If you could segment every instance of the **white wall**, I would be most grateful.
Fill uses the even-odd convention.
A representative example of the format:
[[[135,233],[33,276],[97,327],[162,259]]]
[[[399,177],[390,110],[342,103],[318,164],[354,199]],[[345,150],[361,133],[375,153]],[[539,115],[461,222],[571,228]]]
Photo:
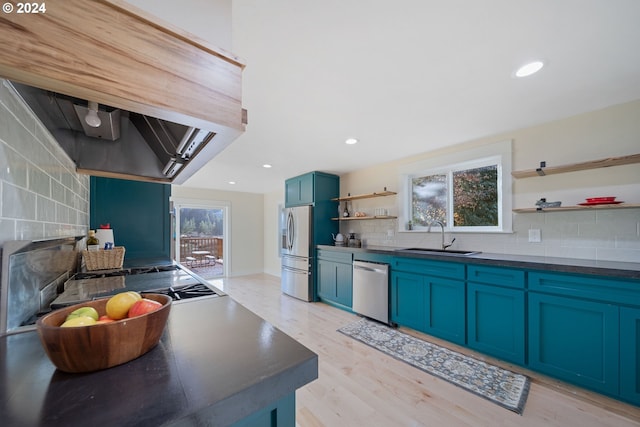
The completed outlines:
[[[7,240],[36,240],[59,237],[86,235],[89,222],[89,177],[75,173],[75,165],[63,151],[6,80],[0,79],[0,245]]]
[[[129,3],[161,19],[185,30],[200,38],[204,39],[217,47],[230,51],[232,46],[231,13],[231,0],[185,0],[169,1],[147,0],[125,0]]]
[[[222,191],[172,185],[172,197],[178,199],[190,199],[208,201],[227,202],[230,206],[230,220],[229,229],[231,234],[227,249],[231,251],[231,261],[229,267],[229,276],[234,276],[259,273],[263,272],[264,252],[264,198],[262,194]],[[225,255],[225,263],[229,260]]]
[[[459,152],[483,145],[506,140],[513,140],[513,170],[533,169],[542,161],[547,161],[547,167],[618,156],[640,153],[640,100],[594,112],[463,143],[453,147],[412,157],[343,175],[341,179],[341,195],[368,193],[386,188],[398,192],[398,176],[403,166],[429,157]],[[456,236],[455,249],[468,249],[488,252],[538,255],[590,259],[640,262],[640,209],[513,214],[514,233],[510,234],[457,234],[447,236],[447,241]],[[629,203],[640,204],[640,164],[634,164],[565,174],[513,180],[514,207],[534,207],[535,201],[544,196],[549,201],[561,201],[566,206],[583,202],[586,197],[613,196]],[[411,232],[398,232],[398,220],[341,222],[341,232],[356,232],[370,245],[439,247],[441,237],[435,233]],[[397,213],[397,196],[354,202],[353,210],[371,210],[375,207],[386,207]],[[528,243],[528,228],[541,229],[542,243]]]
[[[280,236],[278,228],[279,214],[279,209],[284,206],[284,182],[281,189],[264,195],[264,240],[265,244],[264,251],[264,272],[271,275],[280,276],[281,259],[279,255]]]

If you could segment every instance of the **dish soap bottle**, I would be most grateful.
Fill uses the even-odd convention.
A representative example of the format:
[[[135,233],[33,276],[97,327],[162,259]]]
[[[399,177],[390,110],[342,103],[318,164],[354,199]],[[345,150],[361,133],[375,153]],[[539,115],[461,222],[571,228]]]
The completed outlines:
[[[87,249],[91,251],[97,251],[99,248],[99,241],[96,237],[95,234],[95,230],[89,230],[88,235],[87,242]]]

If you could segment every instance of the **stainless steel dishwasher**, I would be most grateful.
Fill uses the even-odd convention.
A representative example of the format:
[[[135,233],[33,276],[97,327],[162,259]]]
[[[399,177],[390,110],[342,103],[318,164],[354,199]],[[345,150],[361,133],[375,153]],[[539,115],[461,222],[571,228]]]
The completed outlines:
[[[389,325],[389,301],[388,264],[354,261],[353,264],[353,295],[352,310],[357,313],[384,323]]]

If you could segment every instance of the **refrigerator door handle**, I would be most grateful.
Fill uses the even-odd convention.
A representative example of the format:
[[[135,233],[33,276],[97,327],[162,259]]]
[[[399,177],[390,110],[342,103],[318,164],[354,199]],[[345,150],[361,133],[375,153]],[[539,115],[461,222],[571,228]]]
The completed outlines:
[[[288,250],[292,250],[294,242],[294,236],[295,228],[294,219],[293,215],[291,211],[288,212],[287,223],[287,242]]]

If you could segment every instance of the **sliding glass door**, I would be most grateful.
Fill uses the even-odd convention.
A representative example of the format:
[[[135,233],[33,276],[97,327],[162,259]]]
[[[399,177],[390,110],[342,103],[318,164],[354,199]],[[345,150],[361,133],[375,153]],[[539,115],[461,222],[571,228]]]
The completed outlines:
[[[208,279],[227,275],[226,265],[229,265],[230,260],[227,253],[228,239],[228,205],[213,203],[209,204],[204,201],[187,201],[173,200],[174,230],[173,236],[174,246],[174,259],[204,278]]]

